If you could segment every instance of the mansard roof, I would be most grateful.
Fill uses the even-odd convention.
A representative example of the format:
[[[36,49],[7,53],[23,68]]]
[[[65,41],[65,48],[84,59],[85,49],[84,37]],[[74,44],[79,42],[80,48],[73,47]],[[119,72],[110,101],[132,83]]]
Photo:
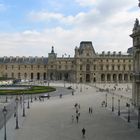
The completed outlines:
[[[0,57],[0,61],[1,65],[3,63],[10,63],[25,64],[47,64],[48,62],[48,58],[46,57],[30,57],[32,56],[28,57],[23,57],[25,56],[21,57],[17,56],[18,57],[11,57],[13,56],[9,57],[3,56],[5,57]]]

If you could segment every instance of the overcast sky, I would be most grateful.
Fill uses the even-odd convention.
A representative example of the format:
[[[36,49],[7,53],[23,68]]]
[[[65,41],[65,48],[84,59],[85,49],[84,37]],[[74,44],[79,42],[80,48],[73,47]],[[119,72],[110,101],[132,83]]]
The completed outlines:
[[[96,52],[100,53],[103,51],[107,52],[108,51],[126,52],[128,48],[132,46],[132,40],[129,36],[132,32],[133,27],[135,19],[140,16],[140,10],[137,5],[138,5],[138,0],[74,0],[0,0],[0,56],[48,56],[48,54],[51,50],[51,46],[54,46],[55,52],[60,56],[65,54],[73,56],[75,46],[79,47],[80,41],[92,41],[94,47]]]

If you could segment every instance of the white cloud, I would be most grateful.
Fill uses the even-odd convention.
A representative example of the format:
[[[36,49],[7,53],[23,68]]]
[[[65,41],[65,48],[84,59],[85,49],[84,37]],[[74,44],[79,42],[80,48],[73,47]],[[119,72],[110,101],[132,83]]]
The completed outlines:
[[[97,0],[75,0],[78,4],[79,2],[79,5],[84,6],[91,6],[96,4],[97,2]],[[99,1],[101,0],[98,0]]]
[[[46,28],[40,32],[35,29],[33,30],[26,30],[21,33],[4,34],[0,34],[0,46],[4,46],[2,50],[0,51],[0,55],[23,55],[30,56],[30,55],[37,56],[35,55],[42,56],[47,56],[51,50],[51,46],[54,46],[57,53],[60,56],[65,53],[72,55],[74,55],[74,49],[76,45],[79,46],[80,41],[92,41],[95,48],[95,51],[99,52],[106,51],[121,51],[126,52],[128,48],[132,46],[132,40],[128,35],[131,34],[134,22],[136,17],[139,17],[139,11],[129,11],[132,7],[138,3],[131,0],[122,0],[121,2],[117,0],[108,1],[98,0],[76,0],[80,5],[85,6],[97,4],[95,8],[91,8],[86,12],[82,12],[82,11],[75,15],[70,15],[66,16],[62,13],[51,12],[45,11],[41,11],[37,12],[33,11],[30,13],[29,18],[32,19],[32,22],[36,21],[37,22],[50,22],[55,20],[58,26],[50,29]],[[72,26],[66,29],[62,27],[65,25]]]

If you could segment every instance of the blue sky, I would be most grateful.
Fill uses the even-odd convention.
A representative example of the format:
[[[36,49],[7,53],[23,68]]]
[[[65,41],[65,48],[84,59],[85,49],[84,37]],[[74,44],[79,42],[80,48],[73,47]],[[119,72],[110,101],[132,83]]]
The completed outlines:
[[[0,56],[47,56],[51,49],[51,46],[54,46],[58,56],[60,56],[66,53],[73,56],[75,46],[79,46],[80,41],[92,41],[96,52],[109,51],[119,51],[126,52],[128,48],[132,46],[132,41],[130,37],[135,19],[139,17],[140,10],[137,6],[138,4],[138,0],[121,0],[121,2],[117,0],[0,0],[0,45],[1,47]]]

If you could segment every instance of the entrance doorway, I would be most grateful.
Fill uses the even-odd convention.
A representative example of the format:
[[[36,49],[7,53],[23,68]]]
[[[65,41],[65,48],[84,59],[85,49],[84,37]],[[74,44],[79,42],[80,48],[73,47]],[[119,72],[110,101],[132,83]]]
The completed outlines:
[[[86,82],[90,82],[90,74],[86,74]]]

